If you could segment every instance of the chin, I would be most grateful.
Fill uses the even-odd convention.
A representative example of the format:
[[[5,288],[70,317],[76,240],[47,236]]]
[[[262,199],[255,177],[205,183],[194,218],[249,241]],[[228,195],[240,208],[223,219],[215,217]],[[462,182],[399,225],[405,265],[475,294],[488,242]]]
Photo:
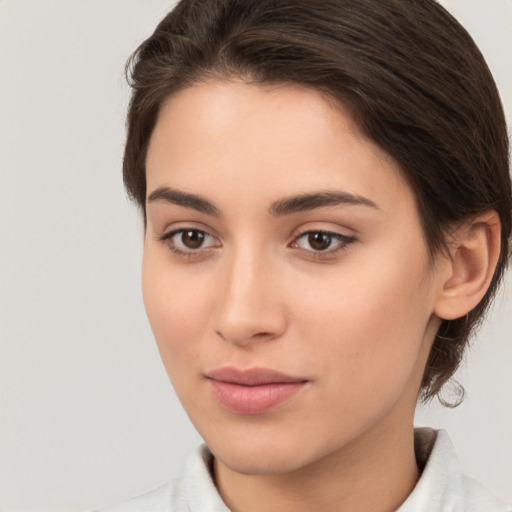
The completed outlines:
[[[238,447],[233,445],[228,447],[221,447],[217,450],[210,448],[216,459],[233,471],[241,474],[250,475],[270,475],[283,474],[291,472],[300,468],[307,464],[307,460],[303,460],[296,447],[292,449],[267,449],[256,446],[252,446]]]
[[[282,474],[292,472],[305,466],[324,456],[322,446],[315,446],[311,438],[306,444],[304,437],[290,428],[283,432],[278,429],[268,429],[260,425],[259,428],[248,428],[222,433],[218,436],[213,435],[204,437],[207,445],[217,460],[235,472],[248,475],[259,475]]]

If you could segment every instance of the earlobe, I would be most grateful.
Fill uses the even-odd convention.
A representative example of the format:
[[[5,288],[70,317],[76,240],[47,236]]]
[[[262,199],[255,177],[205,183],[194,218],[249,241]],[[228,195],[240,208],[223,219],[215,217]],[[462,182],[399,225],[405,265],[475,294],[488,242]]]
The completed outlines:
[[[483,213],[462,226],[457,232],[451,248],[451,260],[447,262],[448,270],[443,279],[442,286],[437,297],[434,313],[441,319],[452,320],[463,316],[476,307],[485,294],[491,282],[496,267],[500,252],[500,243],[501,225],[498,213],[493,210]]]

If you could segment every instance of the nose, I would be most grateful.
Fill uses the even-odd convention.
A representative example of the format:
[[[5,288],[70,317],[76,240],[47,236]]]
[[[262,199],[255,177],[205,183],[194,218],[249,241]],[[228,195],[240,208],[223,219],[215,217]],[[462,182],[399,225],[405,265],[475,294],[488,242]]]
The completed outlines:
[[[259,255],[246,250],[225,263],[225,270],[217,276],[222,283],[220,287],[216,312],[215,325],[216,334],[226,341],[237,346],[246,347],[258,342],[274,340],[280,337],[286,329],[287,321],[282,299],[284,295],[278,274],[278,269],[267,259]]]

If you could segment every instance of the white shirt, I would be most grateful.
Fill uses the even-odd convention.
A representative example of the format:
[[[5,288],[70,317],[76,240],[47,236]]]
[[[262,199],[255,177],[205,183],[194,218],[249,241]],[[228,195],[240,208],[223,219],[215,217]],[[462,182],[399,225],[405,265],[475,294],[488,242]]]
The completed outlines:
[[[463,475],[453,446],[445,430],[436,431],[428,428],[415,429],[415,448],[417,461],[422,473],[420,478],[412,492],[397,512],[512,512],[512,507],[501,502],[473,479]],[[218,493],[211,476],[209,469],[213,457],[206,446],[202,445],[189,457],[182,477],[155,490],[109,508],[102,509],[95,512],[230,512]]]

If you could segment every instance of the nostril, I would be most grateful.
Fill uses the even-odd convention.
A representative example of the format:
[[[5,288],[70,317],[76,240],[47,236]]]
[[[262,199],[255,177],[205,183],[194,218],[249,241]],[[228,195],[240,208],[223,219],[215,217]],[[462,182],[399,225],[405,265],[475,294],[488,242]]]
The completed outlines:
[[[269,341],[276,338],[277,334],[269,332],[255,332],[253,333],[229,331],[228,332],[224,331],[216,330],[216,334],[223,340],[231,344],[241,346],[251,344],[256,342]]]

